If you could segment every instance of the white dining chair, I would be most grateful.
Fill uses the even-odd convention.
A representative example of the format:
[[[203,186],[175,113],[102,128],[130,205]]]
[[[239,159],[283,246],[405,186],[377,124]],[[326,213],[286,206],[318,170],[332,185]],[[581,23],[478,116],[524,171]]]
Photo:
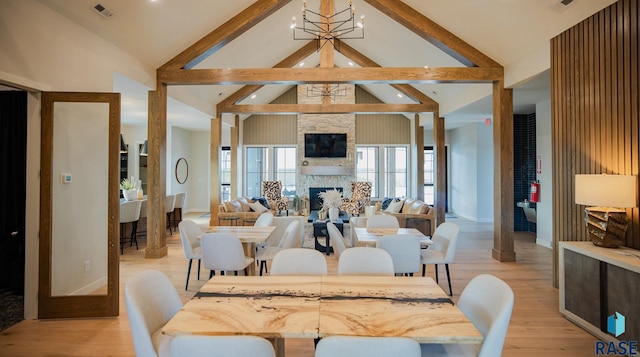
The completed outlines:
[[[282,250],[274,255],[271,265],[271,275],[328,275],[327,262],[323,254],[315,249],[301,248],[291,248]]]
[[[459,232],[459,227],[457,224],[449,222],[444,222],[437,227],[431,240],[434,243],[427,248],[429,249],[423,249],[421,253],[422,276],[425,276],[426,272],[426,264],[435,264],[435,274],[436,282],[438,282],[438,264],[444,264],[447,276],[449,291],[449,295],[452,296],[452,289],[449,268],[449,263],[453,262],[455,254]]]
[[[393,261],[389,253],[382,249],[370,247],[355,247],[347,249],[341,253],[338,263],[338,275],[369,275],[390,276],[394,276],[394,270]]]
[[[226,357],[230,356],[237,357],[275,357],[275,352],[272,344],[266,339],[255,336],[212,336],[185,335],[173,337],[171,344],[171,350],[172,356],[181,357],[181,356],[198,357]]]
[[[125,303],[136,356],[170,356],[170,350],[171,336],[160,333],[162,328],[183,306],[181,299],[171,281],[162,273],[156,270],[147,270],[135,276],[125,285],[124,292]]]
[[[135,241],[137,251],[138,245],[136,234],[137,228],[137,224],[139,219],[141,207],[141,201],[134,200],[120,203],[119,224],[120,222],[120,240],[121,254],[123,254],[125,239],[123,236],[126,231],[126,224],[131,222],[131,235],[129,241],[131,247]]]
[[[167,223],[167,227],[170,231],[170,235],[172,235],[171,219],[171,215],[174,209],[176,196],[174,195],[167,195],[165,198],[165,207],[164,205],[165,210]]]
[[[377,247],[386,251],[391,255],[393,262],[395,274],[400,274],[412,276],[415,272],[419,272],[421,260],[421,253],[420,238],[409,235],[389,235],[378,238]]]
[[[177,227],[177,226],[182,220],[182,210],[186,201],[186,197],[187,193],[185,192],[175,193],[175,199],[174,208],[171,215],[172,217],[172,221],[173,227]],[[178,217],[175,216],[177,215]]]
[[[361,216],[359,217],[350,217],[349,220],[349,242],[350,242],[349,246],[354,246],[356,245],[355,238],[356,234],[355,233],[355,228],[366,228],[366,223],[369,217],[365,217]]]
[[[329,235],[331,243],[334,249],[335,257],[339,259],[341,253],[347,249],[347,245],[343,236],[338,228],[331,222],[327,222],[327,231]]]
[[[260,214],[254,223],[254,226],[258,227],[271,226],[273,223],[273,217],[274,217],[272,212],[268,211],[269,212],[264,212]]]
[[[282,238],[280,240],[278,246],[266,246],[257,250],[256,255],[256,260],[260,265],[260,275],[263,276],[263,270],[267,273],[267,261],[272,260],[277,253],[285,249],[295,248],[299,247],[299,241],[297,238],[299,224],[297,220],[295,220],[290,222],[285,231]]]
[[[398,220],[395,216],[383,214],[378,214],[367,218],[366,224],[366,228],[399,228],[399,224]]]
[[[482,274],[473,278],[465,288],[459,298],[457,306],[483,335],[483,341],[481,345],[460,344],[421,344],[422,357],[441,356],[467,356],[490,357],[501,356],[514,304],[514,295],[512,289],[502,280],[492,275]]]
[[[421,355],[420,344],[415,340],[411,338],[401,337],[373,337],[351,336],[331,336],[320,339],[316,347],[315,357],[369,357],[373,356],[380,357],[395,357],[399,356],[406,357],[418,357]]]
[[[225,233],[206,233],[201,236],[202,263],[204,267],[210,270],[209,278],[215,275],[215,271],[219,270],[223,276],[226,271],[234,271],[235,275],[242,269],[247,276],[248,274],[247,269],[248,265],[253,263],[254,259],[250,257],[246,257],[240,239],[234,235]]]
[[[193,259],[198,259],[198,266],[197,277],[199,281],[202,256],[201,246],[199,237],[205,232],[198,226],[198,224],[191,220],[184,220],[179,223],[178,226],[185,258],[189,260],[185,288],[187,291]]]

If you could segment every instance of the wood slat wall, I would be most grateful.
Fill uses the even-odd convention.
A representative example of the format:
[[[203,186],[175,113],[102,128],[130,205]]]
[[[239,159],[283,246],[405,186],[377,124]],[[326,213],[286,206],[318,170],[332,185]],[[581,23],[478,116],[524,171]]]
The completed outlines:
[[[356,144],[411,144],[411,123],[409,119],[403,115],[399,114],[356,114]],[[370,103],[368,104],[383,103],[377,98],[364,89],[356,85],[355,87],[356,103]]]
[[[579,174],[629,174],[638,175],[640,163],[639,126],[639,112],[640,78],[638,70],[639,51],[638,46],[639,13],[638,0],[620,0],[551,40],[551,78],[553,163],[553,216],[554,244],[556,248],[559,241],[586,241],[588,238],[583,220],[583,206],[574,204],[574,175]],[[627,233],[626,246],[640,250],[640,225],[639,208],[626,210],[631,219]],[[557,250],[553,267],[557,266]]]

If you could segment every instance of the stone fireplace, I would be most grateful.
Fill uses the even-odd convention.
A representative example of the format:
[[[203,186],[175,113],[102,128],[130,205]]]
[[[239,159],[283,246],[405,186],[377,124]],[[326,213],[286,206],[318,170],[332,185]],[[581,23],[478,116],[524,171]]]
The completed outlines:
[[[334,188],[340,192],[344,192],[342,187],[309,187],[308,196],[309,194],[310,211],[316,211],[322,209],[322,200],[319,196],[320,193],[325,191],[334,189]]]
[[[355,145],[356,141],[355,114],[298,114],[297,119],[297,138],[298,166],[296,182],[296,190],[301,198],[305,194],[309,195],[310,203],[313,204],[313,198],[310,194],[310,189],[319,189],[323,191],[334,188],[344,188],[344,195],[350,197],[350,182],[355,180]],[[308,158],[304,156],[304,133],[347,133],[347,157],[341,158]],[[308,95],[307,85],[298,85],[297,93],[298,104],[323,104],[322,98]],[[346,96],[332,98],[331,103],[355,103],[355,85],[346,85]],[[311,206],[311,210],[319,209]]]

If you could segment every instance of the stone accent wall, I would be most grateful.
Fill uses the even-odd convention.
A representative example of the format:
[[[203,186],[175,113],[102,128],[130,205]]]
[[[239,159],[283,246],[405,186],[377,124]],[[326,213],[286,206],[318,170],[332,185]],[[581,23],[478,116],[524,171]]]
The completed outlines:
[[[355,114],[299,114],[297,122],[297,138],[298,166],[296,182],[296,190],[301,198],[307,192],[309,187],[342,187],[345,196],[350,198],[350,182],[355,180],[355,142],[356,135]],[[347,158],[304,158],[304,133],[347,133]],[[346,166],[350,168],[351,175],[301,175],[300,167],[305,159],[309,166]],[[322,97],[307,96],[309,85],[298,85],[298,104],[318,104],[322,102]],[[331,103],[355,103],[355,85],[346,85],[346,96],[337,96]]]

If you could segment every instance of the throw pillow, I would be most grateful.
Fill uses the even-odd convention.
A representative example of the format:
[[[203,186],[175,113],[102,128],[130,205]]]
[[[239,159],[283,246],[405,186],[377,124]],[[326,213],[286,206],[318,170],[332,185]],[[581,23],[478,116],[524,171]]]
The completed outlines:
[[[269,209],[271,208],[269,204],[267,199],[264,197],[253,197],[252,199],[253,201],[257,201],[261,204],[266,208]]]
[[[247,200],[243,197],[239,197],[237,200],[239,203],[241,207],[241,212],[249,212],[251,211],[251,207],[249,205]]]
[[[384,210],[386,210],[391,202],[394,201],[395,198],[391,197],[384,197],[382,201],[381,208],[379,209]]]
[[[261,213],[266,211],[269,210],[260,203],[261,202],[256,201],[254,202],[252,202],[248,203],[252,211],[258,212]]]
[[[399,213],[403,205],[404,201],[405,200],[395,200],[390,203],[385,211],[391,213]]]
[[[403,204],[403,206],[401,212],[402,213],[410,213],[410,209],[413,204],[416,200],[417,199],[410,198],[406,198]]]

